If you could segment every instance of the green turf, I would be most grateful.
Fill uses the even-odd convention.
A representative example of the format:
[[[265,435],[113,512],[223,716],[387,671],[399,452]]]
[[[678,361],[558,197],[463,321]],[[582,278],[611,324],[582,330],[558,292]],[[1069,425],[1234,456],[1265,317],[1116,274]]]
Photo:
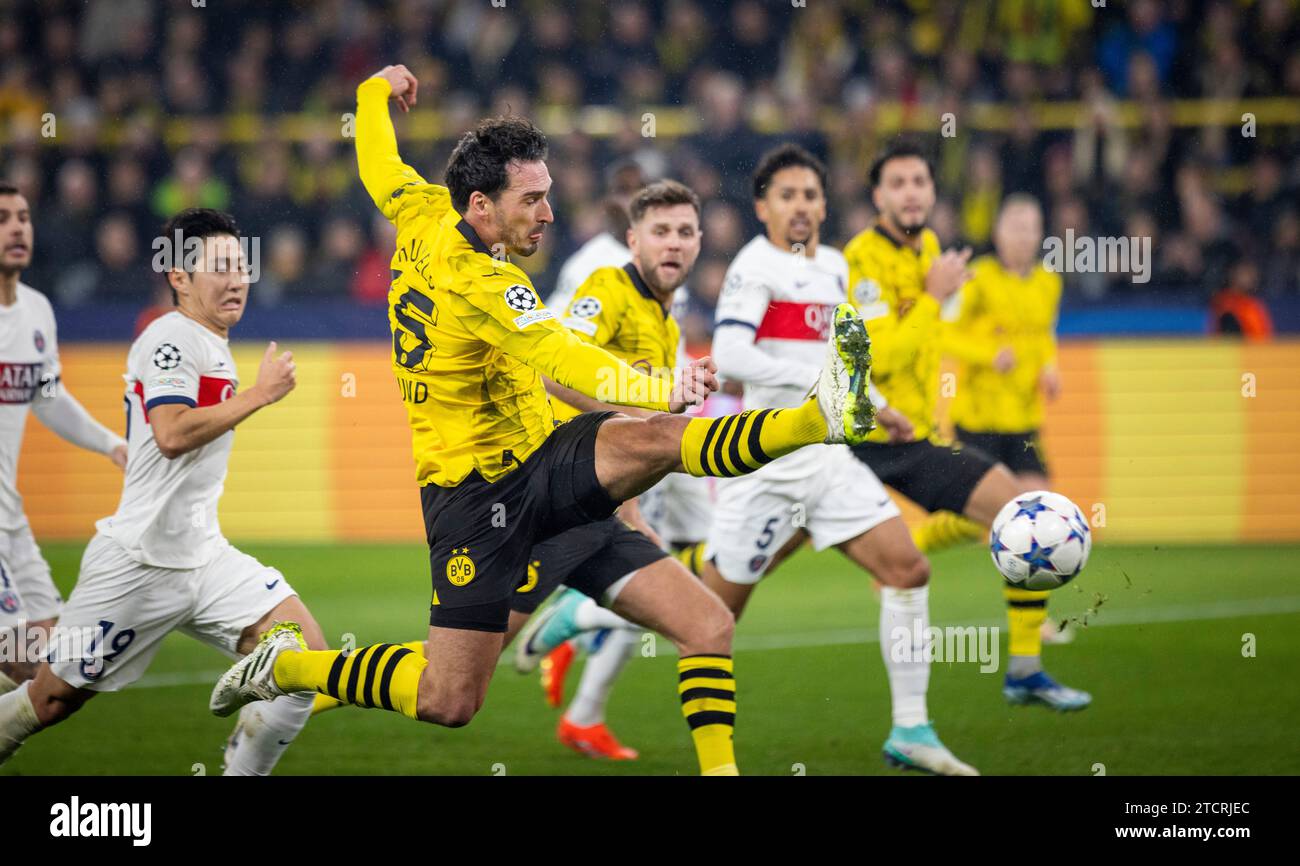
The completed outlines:
[[[1300,703],[1300,597],[1293,546],[1097,547],[1085,576],[1053,594],[1053,618],[1093,614],[1073,645],[1047,648],[1048,669],[1063,681],[1094,693],[1093,707],[1068,717],[1039,708],[1008,707],[1000,695],[1001,673],[982,674],[974,663],[934,665],[929,708],[947,745],[987,774],[1093,774],[1100,763],[1108,774],[1300,774],[1300,749],[1294,734]],[[877,644],[868,641],[877,623],[877,604],[865,578],[836,554],[803,552],[763,583],[738,629],[737,674],[740,693],[738,755],[743,771],[754,774],[886,774],[878,752],[889,725],[887,688]],[[660,639],[657,656],[633,658],[610,704],[609,722],[624,741],[642,750],[640,761],[618,764],[590,761],[564,750],[552,739],[557,713],[544,705],[536,680],[501,667],[481,714],[465,729],[444,730],[376,710],[341,709],[313,720],[283,760],[278,772],[294,774],[692,774],[697,767],[677,704],[673,649]],[[141,686],[95,699],[75,718],[30,740],[0,774],[216,774],[229,722],[207,714],[210,681],[226,664],[220,655],[183,636],[171,636]],[[427,624],[427,557],[414,546],[298,546],[249,544],[244,549],[283,571],[308,603],[332,641],[352,632],[359,644],[420,638]],[[972,547],[935,556],[931,608],[935,624],[1001,624],[1003,607],[986,553]],[[65,590],[76,572],[81,546],[47,544],[44,549]],[[1255,635],[1255,658],[1242,657],[1245,633]]]

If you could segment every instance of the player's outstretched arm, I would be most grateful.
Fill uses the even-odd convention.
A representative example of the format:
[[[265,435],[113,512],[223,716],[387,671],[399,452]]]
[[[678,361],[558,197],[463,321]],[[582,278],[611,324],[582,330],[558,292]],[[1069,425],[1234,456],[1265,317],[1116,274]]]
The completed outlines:
[[[73,445],[91,451],[107,455],[120,466],[125,466],[125,440],[97,421],[59,382],[51,383],[48,395],[43,387],[32,405],[33,411],[46,427]]]
[[[398,188],[412,183],[425,184],[425,180],[413,168],[402,161],[398,151],[396,136],[387,104],[390,98],[396,100],[404,112],[417,101],[418,80],[404,65],[387,66],[358,86],[355,131],[355,144],[361,180],[375,204],[391,219],[395,216],[386,209]]]
[[[582,412],[619,411],[634,417],[648,417],[655,414],[654,410],[625,406],[603,402],[587,396],[573,389],[560,385],[547,377],[543,376],[544,384],[548,394]]]
[[[676,413],[700,402],[717,387],[716,366],[707,358],[683,369],[677,383],[646,375],[604,349],[585,342],[553,318],[552,313],[539,304],[530,290],[535,305],[522,316],[503,299],[510,291],[523,286],[513,285],[510,274],[497,274],[488,279],[463,279],[448,296],[450,310],[459,323],[480,339],[564,387],[605,403]]]
[[[155,441],[164,457],[173,459],[201,447],[228,432],[259,409],[278,401],[287,395],[296,385],[296,366],[289,351],[276,355],[277,344],[273,341],[268,346],[260,366],[256,385],[214,406],[194,407],[178,403],[159,404],[149,411],[149,419]]]

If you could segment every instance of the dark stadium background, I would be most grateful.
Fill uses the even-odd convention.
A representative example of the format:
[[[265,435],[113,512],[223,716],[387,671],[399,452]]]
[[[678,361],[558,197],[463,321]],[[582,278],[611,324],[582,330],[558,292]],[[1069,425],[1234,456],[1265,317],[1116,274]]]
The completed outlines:
[[[842,244],[872,218],[864,187],[865,170],[879,146],[901,128],[930,148],[937,162],[941,198],[933,224],[944,243],[987,248],[994,211],[1003,195],[1026,190],[1044,201],[1049,235],[1152,236],[1156,259],[1151,282],[1137,286],[1121,275],[1067,275],[1064,332],[1201,332],[1207,302],[1243,256],[1280,329],[1300,330],[1300,13],[1293,2],[1058,2],[1050,0],[813,0],[809,3],[685,0],[578,2],[445,0],[274,2],[251,0],[117,0],[113,2],[18,1],[0,8],[0,167],[26,192],[37,219],[36,261],[25,279],[55,300],[65,338],[126,339],[130,316],[158,296],[163,280],[149,269],[150,245],[164,216],[187,204],[229,208],[261,243],[262,277],[253,293],[252,331],[347,337],[382,336],[383,314],[355,316],[384,302],[390,237],[357,181],[350,141],[340,133],[358,81],[389,62],[405,62],[422,80],[420,110],[398,122],[405,159],[436,179],[456,136],[483,113],[511,111],[535,117],[551,135],[557,221],[539,254],[523,263],[545,294],[565,256],[599,229],[605,170],[626,157],[691,184],[706,200],[704,253],[692,284],[693,310],[686,329],[695,344],[707,341],[713,303],[729,258],[756,230],[746,183],[757,154],[775,140],[797,140],[831,163],[829,243]],[[940,135],[943,113],[955,115],[955,136]],[[1254,138],[1242,133],[1246,113],[1255,115]]]

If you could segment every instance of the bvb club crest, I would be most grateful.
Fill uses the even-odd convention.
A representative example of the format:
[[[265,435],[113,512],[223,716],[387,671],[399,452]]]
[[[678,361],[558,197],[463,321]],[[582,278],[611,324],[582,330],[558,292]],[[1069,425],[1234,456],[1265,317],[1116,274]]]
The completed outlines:
[[[476,572],[475,564],[468,554],[469,548],[453,548],[452,555],[447,562],[446,571],[446,576],[449,582],[456,586],[464,586],[474,579]]]

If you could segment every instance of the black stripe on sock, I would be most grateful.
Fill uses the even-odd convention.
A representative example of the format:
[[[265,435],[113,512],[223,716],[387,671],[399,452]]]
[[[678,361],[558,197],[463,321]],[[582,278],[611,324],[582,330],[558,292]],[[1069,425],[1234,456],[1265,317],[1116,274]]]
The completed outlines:
[[[718,679],[730,679],[734,680],[734,675],[730,672],[717,668],[699,668],[686,671],[680,672],[679,682],[698,677]]]
[[[413,652],[409,648],[401,647],[390,656],[382,674],[379,687],[379,697],[383,708],[390,711],[394,709],[391,699],[390,688],[392,677],[399,662],[404,656]]]
[[[1047,603],[1047,599],[1040,599],[1036,600],[1007,600],[1008,607],[1017,608],[1045,608]]]
[[[761,430],[764,422],[773,410],[765,409],[758,412],[750,428],[748,443],[749,450],[754,460],[760,465],[764,465],[773,459],[762,450],[760,439]]]
[[[379,664],[385,652],[393,646],[392,644],[380,644],[372,654],[367,665],[366,674],[361,696],[364,706],[373,707],[371,696]]]
[[[356,694],[360,679],[362,665],[367,653],[371,652],[376,647],[368,646],[358,651],[354,655],[351,666],[348,671],[346,689],[346,702],[350,704],[356,704]]]
[[[689,715],[686,720],[691,730],[707,725],[720,724],[734,727],[735,721],[735,714],[730,712],[714,711],[702,711]]]
[[[682,692],[680,696],[682,702],[685,703],[694,700],[708,698],[713,698],[732,701],[736,701],[736,692],[719,689],[700,687],[695,687]]]
[[[325,693],[334,698],[341,700],[339,693],[339,688],[342,671],[348,657],[341,651],[332,664],[330,672],[325,689]]]
[[[753,409],[739,415],[735,431],[728,444],[732,465],[739,469],[756,469],[758,466],[750,466],[741,456],[741,443],[744,432],[745,426],[753,417]]]
[[[715,474],[709,470],[708,453],[710,445],[717,433],[720,425],[721,419],[711,421],[699,454],[701,469],[706,475]]]
[[[724,451],[727,447],[737,420],[739,416],[733,415],[722,419],[722,426],[718,439],[714,445],[713,458],[717,474],[721,477],[734,477],[737,473],[728,470],[724,461]]]

